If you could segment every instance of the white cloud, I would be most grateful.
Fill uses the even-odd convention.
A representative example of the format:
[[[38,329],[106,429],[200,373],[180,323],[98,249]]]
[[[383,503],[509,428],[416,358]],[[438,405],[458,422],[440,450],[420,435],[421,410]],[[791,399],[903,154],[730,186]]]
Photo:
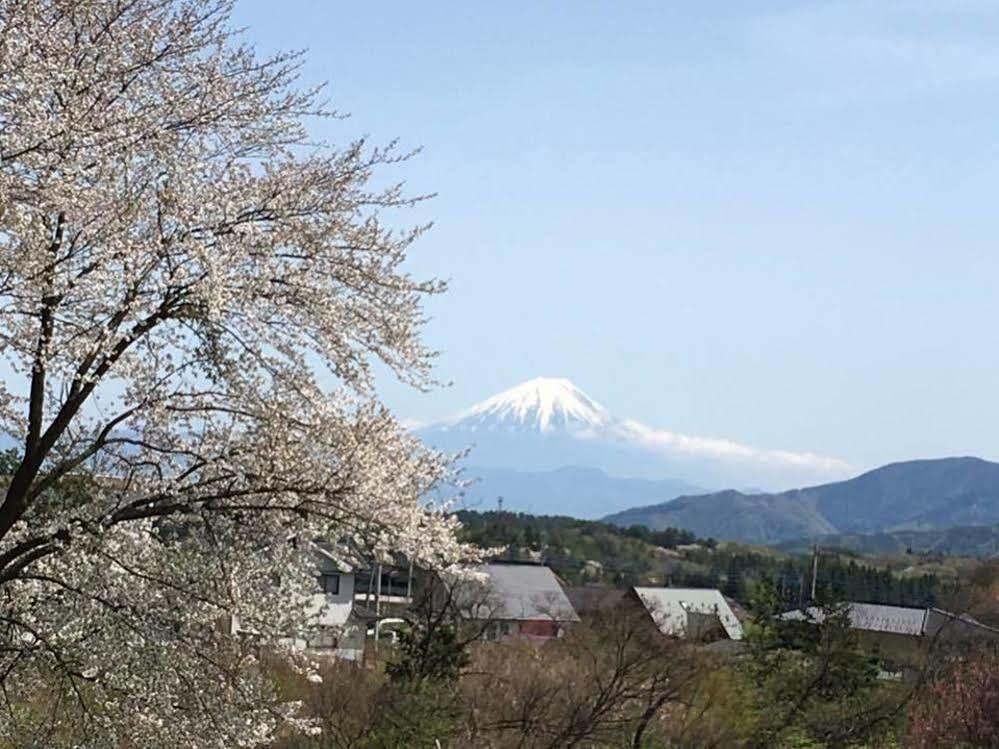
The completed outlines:
[[[730,439],[694,436],[650,427],[636,420],[617,418],[567,380],[533,380],[488,399],[453,418],[427,426],[447,431],[454,430],[471,434],[482,432],[524,436],[557,434],[592,443],[611,452],[620,448],[654,457],[684,464],[676,467],[687,478],[713,485],[761,484],[785,487],[846,478],[856,473],[853,466],[837,458],[806,452],[757,448]]]
[[[705,458],[733,463],[753,464],[757,466],[813,472],[817,477],[841,478],[854,474],[854,469],[850,464],[837,458],[810,453],[756,448],[726,439],[691,436],[664,430],[656,430],[634,420],[625,420],[618,423],[621,438],[651,451],[670,457],[683,456],[693,458]]]

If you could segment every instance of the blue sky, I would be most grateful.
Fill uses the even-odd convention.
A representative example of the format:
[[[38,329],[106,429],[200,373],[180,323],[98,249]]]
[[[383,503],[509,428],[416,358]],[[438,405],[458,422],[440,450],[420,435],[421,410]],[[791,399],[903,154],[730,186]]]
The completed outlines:
[[[403,417],[431,421],[535,375],[566,376],[616,414],[679,432],[728,438],[759,447],[816,452],[866,467],[897,459],[968,453],[999,460],[999,335],[999,251],[999,3],[968,0],[848,2],[652,2],[362,3],[243,0],[236,15],[261,51],[308,47],[307,82],[329,80],[332,102],[352,118],[323,126],[322,134],[338,142],[363,134],[425,150],[398,171],[415,192],[438,192],[434,201],[397,218],[406,223],[433,219],[436,227],[412,251],[412,272],[450,278],[451,292],[429,305],[428,341],[442,351],[437,374],[454,385],[425,396],[384,380],[384,397]]]

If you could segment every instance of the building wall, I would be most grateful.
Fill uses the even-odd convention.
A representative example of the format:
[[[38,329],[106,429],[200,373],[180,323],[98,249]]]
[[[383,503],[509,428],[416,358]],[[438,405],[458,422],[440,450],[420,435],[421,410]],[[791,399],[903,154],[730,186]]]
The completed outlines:
[[[949,617],[935,610],[928,611],[926,623],[926,633],[929,638],[935,638],[942,642],[999,642],[999,633],[992,629],[953,617]]]
[[[351,620],[344,625],[330,628],[322,628],[309,633],[306,638],[294,641],[294,646],[321,654],[333,655],[338,658],[358,661],[362,660],[366,641],[366,628],[363,622]]]
[[[921,636],[860,630],[855,630],[862,647],[870,652],[875,652],[886,661],[886,665],[895,665],[906,668],[913,668],[922,664],[933,647],[945,647],[949,644],[973,643],[991,640],[999,640],[999,635],[991,630],[941,614],[931,610],[927,616],[926,634]]]
[[[301,650],[309,650],[319,654],[326,654],[349,660],[362,660],[365,641],[365,628],[363,623],[352,617],[355,579],[353,573],[341,571],[337,593],[318,592],[310,595],[305,603],[308,627],[307,631],[281,641],[285,646]]]
[[[562,636],[567,628],[568,623],[551,620],[528,620],[524,621],[510,620],[498,620],[489,624],[483,634],[483,639],[495,641],[510,640],[534,640],[538,641],[554,639]]]
[[[718,615],[691,611],[686,613],[687,620],[680,637],[700,642],[711,642],[723,639],[728,639],[728,635]]]
[[[311,596],[308,603],[308,613],[315,618],[316,625],[322,627],[332,627],[345,625],[349,618],[354,605],[355,575],[350,572],[340,572],[339,591],[335,594],[318,592]]]
[[[927,654],[926,639],[919,636],[863,630],[855,630],[860,645],[865,651],[876,654],[882,659],[888,667],[895,666],[906,668],[920,666]]]
[[[552,639],[560,636],[562,629],[562,625],[554,621],[524,621],[519,623],[519,630],[518,634],[522,637],[536,639]]]
[[[355,594],[355,574],[351,572],[339,572],[339,587],[336,593],[322,592],[315,594],[311,597],[309,606],[310,614],[314,615],[315,628],[307,634],[304,643],[305,648],[321,653],[328,653],[347,660],[362,660],[366,635],[364,624],[351,616],[353,610]]]

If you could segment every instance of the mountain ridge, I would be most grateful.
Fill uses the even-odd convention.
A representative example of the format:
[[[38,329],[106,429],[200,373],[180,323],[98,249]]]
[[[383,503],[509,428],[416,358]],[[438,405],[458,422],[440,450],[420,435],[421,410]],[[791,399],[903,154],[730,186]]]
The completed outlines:
[[[644,498],[648,501],[665,501],[681,495],[704,490],[680,480],[629,478],[612,476],[599,469],[586,466],[564,466],[548,471],[522,471],[506,468],[471,466],[464,470],[463,477],[473,483],[465,489],[461,505],[467,509],[494,509],[501,497],[505,509],[533,514],[544,514],[553,511],[582,519],[593,519],[608,513],[608,509],[622,509],[631,498]]]
[[[999,523],[999,464],[970,456],[897,462],[882,466],[847,480],[774,493],[748,494],[732,490],[678,498],[670,502],[633,508],[606,516],[603,520],[620,525],[641,524],[654,528],[670,526],[688,529],[703,536],[763,544],[849,533],[860,534],[907,530],[940,529],[957,525],[986,525]]]

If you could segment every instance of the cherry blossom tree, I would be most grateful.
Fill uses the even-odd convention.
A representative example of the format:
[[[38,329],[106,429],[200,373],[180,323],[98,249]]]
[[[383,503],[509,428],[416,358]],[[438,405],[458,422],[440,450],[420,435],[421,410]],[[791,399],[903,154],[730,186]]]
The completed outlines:
[[[0,734],[19,746],[252,746],[295,719],[295,706],[280,703],[257,664],[257,648],[305,625],[299,601],[314,580],[299,538],[363,539],[376,553],[403,553],[426,567],[451,564],[468,553],[454,538],[454,520],[420,498],[449,474],[449,462],[411,437],[375,398],[371,367],[379,361],[409,385],[431,386],[431,353],[420,342],[423,298],[443,290],[440,282],[413,279],[402,269],[407,250],[423,229],[400,232],[385,225],[385,211],[414,203],[398,187],[374,188],[373,178],[406,155],[356,142],[341,147],[309,141],[305,127],[310,118],[329,116],[317,91],[297,87],[298,53],[261,59],[231,27],[229,0],[0,0],[0,339],[6,378],[0,386],[0,442],[17,446],[9,476],[0,482]],[[259,636],[252,647],[217,626],[232,615]]]
[[[937,678],[926,686],[910,708],[910,731],[908,739],[911,746],[921,749],[935,749],[947,747],[985,748],[999,746],[999,654],[988,651],[957,659],[948,665]]]

